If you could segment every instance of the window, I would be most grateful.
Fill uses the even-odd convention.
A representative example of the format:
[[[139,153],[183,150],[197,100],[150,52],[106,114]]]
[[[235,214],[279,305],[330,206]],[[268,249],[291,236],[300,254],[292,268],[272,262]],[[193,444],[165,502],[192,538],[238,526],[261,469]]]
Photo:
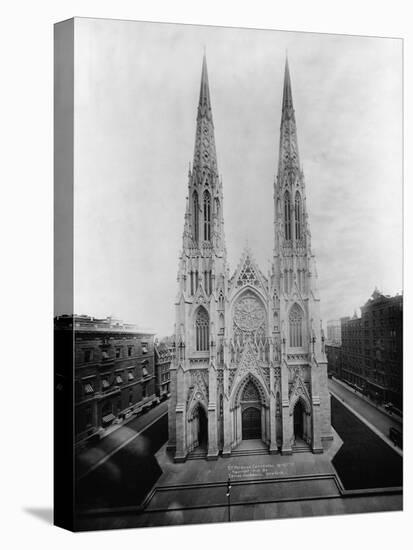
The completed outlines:
[[[205,191],[203,196],[204,218],[204,240],[206,241],[210,241],[211,237],[211,202],[210,195],[208,191]]]
[[[117,384],[122,384],[123,382],[123,381],[122,377],[120,373],[117,374],[115,379]]]
[[[148,385],[144,384],[142,386],[142,397],[145,398],[147,397],[147,386]]]
[[[128,371],[128,380],[134,380],[134,376],[133,371]]]
[[[141,343],[142,353],[144,354],[148,353],[148,346],[147,342],[143,342]]]
[[[149,375],[147,367],[148,363],[146,360],[143,364],[142,371],[142,375],[145,377]]]
[[[194,191],[193,196],[193,237],[196,243],[199,239],[199,208],[198,195],[196,191]]]
[[[130,407],[133,403],[133,391],[131,388],[129,395],[129,405]]]
[[[128,356],[132,356],[133,348],[133,346],[128,346]]]
[[[105,389],[109,388],[110,386],[110,384],[108,378],[103,378],[102,381],[102,388]]]
[[[289,320],[289,337],[290,347],[301,347],[303,344],[302,328],[303,314],[301,308],[296,304],[294,304],[290,311]]]
[[[286,191],[284,197],[284,217],[285,239],[287,240],[291,240],[291,209],[290,196],[288,191]]]
[[[195,324],[196,332],[196,351],[205,351],[209,350],[209,318],[208,314],[205,309],[201,307],[197,311]]]
[[[84,384],[84,391],[86,395],[89,395],[94,393],[94,388],[92,384],[93,383],[88,382]]]
[[[119,347],[117,347],[115,351],[115,356],[116,358],[120,358],[121,354],[121,348]]]
[[[205,292],[209,295],[211,294],[212,288],[212,275],[211,271],[205,271],[204,274],[205,288]]]
[[[88,349],[84,351],[84,361],[87,362],[91,362],[93,358],[93,351],[89,349]]]
[[[296,240],[300,240],[302,238],[301,215],[301,198],[299,193],[298,190],[295,196],[295,236]]]

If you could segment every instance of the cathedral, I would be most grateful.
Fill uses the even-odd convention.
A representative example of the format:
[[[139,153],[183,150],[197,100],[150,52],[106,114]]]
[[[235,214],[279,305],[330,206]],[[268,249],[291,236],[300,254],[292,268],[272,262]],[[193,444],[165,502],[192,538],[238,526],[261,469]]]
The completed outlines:
[[[321,454],[332,436],[324,338],[321,323],[315,259],[311,249],[311,238],[306,202],[304,175],[300,163],[288,60],[285,67],[277,177],[273,189],[268,185],[268,199],[272,190],[274,199],[274,250],[270,271],[264,276],[248,247],[243,253],[235,272],[231,274],[227,264],[223,212],[223,184],[218,174],[213,121],[206,60],[204,55],[197,117],[193,164],[189,171],[182,251],[179,260],[175,334],[176,353],[171,368],[171,395],[169,405],[169,448],[176,462],[183,462],[191,455],[215,459],[220,455],[227,457],[250,440],[247,448],[254,448],[254,443],[272,453],[291,454],[305,449]]]

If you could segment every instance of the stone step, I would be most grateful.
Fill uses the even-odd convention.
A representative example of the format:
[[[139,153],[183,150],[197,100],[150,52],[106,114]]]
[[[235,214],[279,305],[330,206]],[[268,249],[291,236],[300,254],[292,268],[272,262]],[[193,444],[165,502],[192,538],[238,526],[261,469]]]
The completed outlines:
[[[261,455],[265,455],[269,454],[269,453],[268,449],[242,449],[238,450],[236,449],[232,451],[231,452],[231,456],[234,457],[242,456]]]

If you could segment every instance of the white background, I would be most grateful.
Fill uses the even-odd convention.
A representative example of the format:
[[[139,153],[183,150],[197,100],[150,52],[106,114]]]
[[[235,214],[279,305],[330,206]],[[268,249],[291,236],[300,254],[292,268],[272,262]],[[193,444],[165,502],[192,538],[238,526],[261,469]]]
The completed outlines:
[[[1,380],[1,525],[0,536],[2,548],[88,548],[92,545],[101,548],[151,546],[214,548],[259,545],[319,548],[333,547],[337,549],[351,547],[389,548],[399,544],[408,545],[411,509],[409,464],[411,445],[405,447],[406,487],[405,512],[368,515],[183,527],[72,534],[51,526],[52,490],[52,287],[53,283],[52,160],[53,23],[74,16],[104,17],[251,27],[405,37],[405,116],[405,282],[412,258],[406,245],[412,225],[409,209],[412,194],[409,157],[412,147],[410,136],[412,80],[412,18],[408,11],[408,2],[394,0],[386,3],[348,0],[340,2],[323,1],[253,2],[247,10],[238,2],[209,1],[204,3],[177,1],[154,2],[66,0],[45,2],[9,2],[2,12],[0,35],[1,45],[0,124],[2,141],[1,170],[2,194],[0,222],[2,239],[1,298],[2,375]],[[407,434],[410,430],[409,383],[409,362],[411,353],[406,353],[405,362]],[[409,284],[405,289],[405,311],[409,305]],[[410,324],[405,326],[406,342],[409,337]]]

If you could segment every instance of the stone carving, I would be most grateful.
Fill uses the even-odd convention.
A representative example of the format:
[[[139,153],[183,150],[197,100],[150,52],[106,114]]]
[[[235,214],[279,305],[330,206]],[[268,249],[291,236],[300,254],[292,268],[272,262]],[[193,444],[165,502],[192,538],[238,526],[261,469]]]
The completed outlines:
[[[245,260],[237,281],[237,286],[240,287],[247,285],[257,286],[261,286],[259,280],[257,273],[249,257],[248,256]]]

